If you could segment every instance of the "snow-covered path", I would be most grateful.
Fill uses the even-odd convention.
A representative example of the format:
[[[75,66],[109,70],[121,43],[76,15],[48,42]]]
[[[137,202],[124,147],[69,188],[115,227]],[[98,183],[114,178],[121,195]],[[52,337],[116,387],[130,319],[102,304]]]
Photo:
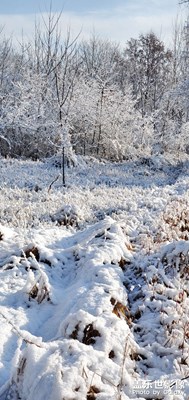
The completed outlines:
[[[88,164],[69,171],[67,188],[62,190],[59,180],[48,190],[50,184],[57,173],[56,169],[45,164],[2,160],[1,211],[0,242],[0,277],[1,281],[0,300],[0,399],[23,399],[82,400],[87,399],[126,400],[131,398],[176,400],[189,399],[189,359],[188,355],[189,343],[189,286],[188,282],[189,274],[189,215],[187,211],[189,180],[186,167],[178,172],[175,166],[150,166],[142,164],[135,169],[129,164]]]
[[[5,265],[4,262],[0,272],[3,285],[0,312],[3,329],[1,333],[2,353],[2,385],[7,377],[5,361],[11,361],[18,345],[16,337],[18,337],[22,351],[19,358],[21,363],[26,357],[26,365],[22,369],[13,361],[13,380],[16,385],[14,397],[18,391],[22,399],[44,398],[48,389],[49,399],[58,399],[65,395],[69,398],[77,395],[77,399],[84,399],[90,389],[90,382],[93,374],[98,376],[92,379],[98,382],[99,391],[105,392],[107,397],[112,398],[112,386],[103,383],[103,379],[112,377],[113,386],[116,380],[118,386],[120,377],[120,366],[122,362],[124,343],[122,338],[130,335],[130,330],[125,320],[125,314],[127,299],[123,283],[123,273],[118,262],[123,258],[129,260],[132,256],[126,245],[126,239],[120,227],[110,217],[81,232],[71,236],[61,237],[66,232],[61,232],[59,237],[47,247],[41,244],[40,235],[37,242],[26,248],[21,256],[12,255]],[[66,352],[66,364],[67,376],[64,381],[61,375],[57,378],[57,372],[54,366],[55,352]],[[64,372],[65,366],[60,355],[59,366]],[[37,357],[35,369],[32,368],[32,357]],[[3,235],[2,247],[6,246],[6,231]],[[10,289],[10,281],[18,290]],[[54,233],[52,229],[48,234],[53,239]],[[84,377],[81,372],[82,367],[86,372]],[[9,339],[13,344],[9,349]],[[36,248],[39,253],[39,260],[37,256]],[[119,303],[123,307],[119,310]],[[4,359],[8,353],[8,360]],[[41,378],[39,379],[39,368]],[[51,377],[49,384],[49,373]],[[31,367],[33,372],[31,377]],[[73,350],[68,351],[69,347]]]

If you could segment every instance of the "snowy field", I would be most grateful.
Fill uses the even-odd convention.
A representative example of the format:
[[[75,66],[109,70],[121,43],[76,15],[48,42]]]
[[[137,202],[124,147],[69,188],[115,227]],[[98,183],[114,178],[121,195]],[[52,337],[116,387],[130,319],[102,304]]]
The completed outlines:
[[[0,159],[0,324],[0,400],[47,400],[102,400],[157,399],[174,400],[189,399],[189,188],[189,161],[182,163],[158,157],[119,164],[78,159],[78,166],[66,170],[66,188],[62,187],[60,171],[51,160],[43,162],[20,161]]]

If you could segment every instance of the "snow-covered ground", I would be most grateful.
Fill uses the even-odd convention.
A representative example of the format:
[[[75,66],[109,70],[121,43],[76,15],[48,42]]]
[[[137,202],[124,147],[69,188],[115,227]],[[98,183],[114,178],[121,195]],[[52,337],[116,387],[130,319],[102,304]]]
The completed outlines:
[[[37,162],[0,159],[0,317],[0,399],[45,400],[98,400],[155,399],[176,400],[189,399],[189,180],[189,162],[179,163],[171,159],[166,160],[159,157],[120,164],[96,161],[92,159],[78,159],[78,166],[66,170],[67,186],[62,188],[60,171],[52,161]]]

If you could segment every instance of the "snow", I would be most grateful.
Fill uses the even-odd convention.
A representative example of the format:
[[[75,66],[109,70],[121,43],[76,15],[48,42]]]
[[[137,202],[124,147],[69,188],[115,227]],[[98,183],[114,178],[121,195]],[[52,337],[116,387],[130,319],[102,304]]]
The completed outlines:
[[[59,172],[52,160],[37,162],[0,159],[0,219],[0,277],[1,281],[0,296],[0,400],[11,399],[31,400],[35,399],[72,400],[96,399],[100,400],[157,399],[172,400],[189,399],[189,324],[188,320],[189,304],[189,234],[187,209],[188,205],[189,179],[186,163],[181,166],[169,159],[155,157],[150,160],[135,161],[118,164],[78,158],[78,166],[66,170],[67,187],[63,189]]]

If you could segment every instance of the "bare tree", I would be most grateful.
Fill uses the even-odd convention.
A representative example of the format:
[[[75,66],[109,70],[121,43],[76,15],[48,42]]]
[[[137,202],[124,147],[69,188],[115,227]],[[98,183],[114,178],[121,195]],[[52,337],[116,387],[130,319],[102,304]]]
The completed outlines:
[[[171,85],[174,85],[178,83],[179,79],[180,79],[184,69],[185,69],[184,64],[184,59],[183,55],[184,51],[184,27],[182,19],[179,18],[179,15],[177,15],[173,27],[173,44],[172,48],[173,48],[172,52],[171,69],[171,74],[172,76],[171,81]]]
[[[52,9],[49,11],[48,20],[42,19],[44,31],[39,24],[36,24],[34,53],[35,57],[34,66],[37,72],[45,75],[48,83],[52,89],[52,101],[56,106],[55,116],[57,127],[57,135],[59,138],[55,145],[56,151],[61,149],[62,155],[62,170],[63,184],[65,187],[65,149],[68,150],[71,146],[71,142],[69,136],[69,112],[70,104],[73,92],[74,84],[78,69],[77,46],[77,36],[72,41],[70,31],[68,30],[66,39],[63,41],[60,28],[61,11],[57,16],[52,13]]]
[[[55,83],[56,93],[56,100],[58,108],[59,129],[59,133],[60,141],[62,152],[62,170],[63,186],[65,186],[65,148],[67,151],[67,163],[72,156],[72,147],[70,137],[70,121],[69,114],[75,81],[77,74],[79,62],[78,63],[76,41],[70,41],[70,32],[68,32],[67,38],[64,45],[63,58],[61,54],[61,62],[57,64],[54,70]]]

